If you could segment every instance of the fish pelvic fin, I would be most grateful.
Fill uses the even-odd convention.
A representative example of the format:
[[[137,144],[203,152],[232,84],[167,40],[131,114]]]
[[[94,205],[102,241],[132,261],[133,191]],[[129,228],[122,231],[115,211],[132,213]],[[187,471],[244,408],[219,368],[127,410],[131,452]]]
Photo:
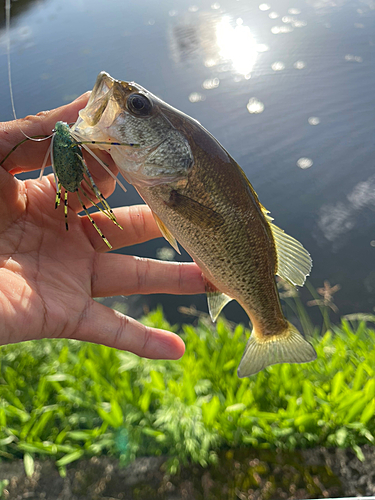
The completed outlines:
[[[232,300],[230,297],[223,293],[217,292],[207,292],[207,297],[209,313],[211,318],[212,322],[216,322],[217,319],[221,311],[225,306],[228,303]]]
[[[258,335],[253,331],[247,344],[238,369],[238,377],[241,378],[256,374],[268,366],[281,363],[304,363],[312,361],[316,359],[317,355],[313,346],[307,341],[303,337],[299,332],[292,324],[288,322],[288,328],[281,334],[267,337]]]
[[[155,221],[159,229],[163,236],[179,255],[181,253],[179,249],[178,244],[175,238],[171,233],[166,227],[159,217],[153,212],[152,213]]]
[[[208,308],[209,312],[212,322],[216,322],[217,319],[220,313],[225,306],[227,304],[233,299],[225,294],[220,292],[211,282],[206,279],[204,275],[202,275],[205,285],[205,289],[207,296]]]

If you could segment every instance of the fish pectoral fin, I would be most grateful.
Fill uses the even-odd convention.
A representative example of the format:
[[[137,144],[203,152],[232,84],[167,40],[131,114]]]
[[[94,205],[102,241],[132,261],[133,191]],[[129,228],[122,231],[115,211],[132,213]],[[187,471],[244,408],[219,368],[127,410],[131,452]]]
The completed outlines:
[[[305,363],[315,360],[317,356],[314,347],[307,341],[302,336],[294,326],[288,322],[288,328],[281,334],[268,337],[255,334],[253,330],[238,368],[238,376],[241,378],[255,374],[270,365],[282,363]]]
[[[182,194],[175,190],[171,191],[169,200],[166,204],[181,215],[181,216],[200,227],[207,228],[216,228],[224,224],[225,221],[223,216],[211,209],[196,201],[189,197]]]
[[[227,303],[228,303],[233,299],[227,295],[221,292],[204,277],[205,286],[205,290],[207,295],[208,308],[209,312],[212,322],[216,322],[217,319],[220,313]]]
[[[277,255],[277,267],[276,274],[293,285],[298,286],[303,286],[307,276],[309,275],[312,267],[312,260],[309,253],[300,242],[287,234],[281,229],[272,223],[273,219],[268,215],[268,211],[262,207],[263,214],[268,222],[274,238]]]
[[[166,227],[159,217],[153,212],[152,213],[155,221],[157,225],[163,236],[175,250],[178,254],[182,254],[181,253],[179,249],[177,241],[175,238]]]

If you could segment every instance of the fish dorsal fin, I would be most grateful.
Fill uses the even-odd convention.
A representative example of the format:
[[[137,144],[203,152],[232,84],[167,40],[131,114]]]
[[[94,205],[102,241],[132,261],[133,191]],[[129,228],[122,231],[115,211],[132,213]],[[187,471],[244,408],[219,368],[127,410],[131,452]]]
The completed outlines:
[[[178,254],[182,254],[181,253],[179,249],[178,244],[175,238],[174,237],[166,227],[159,217],[153,212],[152,212],[156,223],[161,232],[163,236],[170,244],[175,250]]]
[[[207,295],[208,307],[210,316],[212,321],[215,322],[223,308],[224,308],[226,304],[232,300],[232,298],[225,294],[221,292],[204,277],[203,277],[205,284],[205,290]]]
[[[242,169],[238,167],[256,202],[262,211],[265,218],[268,223],[273,235],[275,243],[277,255],[277,267],[276,274],[288,282],[293,285],[302,286],[311,270],[312,262],[310,255],[304,247],[296,240],[272,223],[273,219],[269,214],[269,211],[261,204],[255,191]]]
[[[273,235],[275,243],[277,255],[277,267],[276,274],[293,285],[299,286],[303,286],[304,283],[312,268],[312,261],[309,253],[297,240],[287,234],[281,229],[272,223],[273,219],[269,214],[269,212],[262,206],[263,213],[269,225]]]

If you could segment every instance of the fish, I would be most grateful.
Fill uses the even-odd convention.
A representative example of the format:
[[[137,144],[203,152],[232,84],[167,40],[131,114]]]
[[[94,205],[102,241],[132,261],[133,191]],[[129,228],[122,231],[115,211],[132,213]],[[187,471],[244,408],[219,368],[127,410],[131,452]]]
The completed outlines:
[[[311,257],[303,245],[274,224],[268,210],[261,204],[255,191],[242,169],[226,150],[199,122],[169,105],[138,84],[114,79],[107,72],[100,72],[86,107],[79,112],[79,117],[72,129],[77,139],[107,142],[137,143],[138,147],[98,145],[110,154],[124,178],[133,185],[152,212],[162,234],[175,250],[179,252],[178,243],[184,248],[200,268],[205,282],[210,316],[214,322],[228,301],[236,300],[246,312],[252,324],[252,331],[237,371],[240,378],[256,374],[267,366],[280,363],[304,363],[316,359],[315,349],[283,315],[275,279],[275,274],[295,286],[302,286],[312,267]]]

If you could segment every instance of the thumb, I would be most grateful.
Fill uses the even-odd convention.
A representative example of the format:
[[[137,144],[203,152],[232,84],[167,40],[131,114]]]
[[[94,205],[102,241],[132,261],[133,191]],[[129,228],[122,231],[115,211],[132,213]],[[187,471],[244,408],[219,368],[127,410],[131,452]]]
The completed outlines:
[[[24,183],[16,178],[0,166],[0,232],[2,232],[23,213],[26,208],[26,193]]]
[[[25,139],[24,133],[29,137],[38,136],[49,136],[54,128],[57,121],[64,121],[68,123],[75,122],[78,116],[78,112],[85,107],[90,93],[88,91],[73,102],[58,108],[49,111],[45,111],[14,121],[0,123],[0,162],[10,152],[13,147]],[[51,143],[48,139],[37,143],[33,141],[27,141],[14,151],[4,162],[4,168],[8,171],[15,171],[15,172],[35,170],[41,168],[47,149]]]

